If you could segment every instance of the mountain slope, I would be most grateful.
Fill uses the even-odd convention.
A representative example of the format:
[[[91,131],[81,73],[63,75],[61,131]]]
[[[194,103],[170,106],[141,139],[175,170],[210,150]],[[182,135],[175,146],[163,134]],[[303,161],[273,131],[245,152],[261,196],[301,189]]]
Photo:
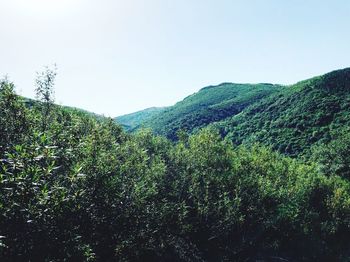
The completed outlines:
[[[238,115],[214,125],[219,127],[223,135],[227,136],[237,144],[255,142],[260,142],[271,146],[282,153],[294,156],[308,151],[313,144],[318,143],[324,143],[329,141],[332,135],[340,129],[350,126],[350,68],[339,70],[324,75],[300,82],[294,85],[282,88],[277,92],[253,105]]]
[[[337,136],[341,129],[350,128],[350,68],[335,71],[287,86],[267,84],[240,84],[224,83],[220,85],[207,87],[177,103],[173,106],[163,109],[154,116],[147,118],[135,118],[136,127],[144,126],[152,128],[155,133],[166,136],[171,139],[176,140],[178,130],[184,130],[192,132],[209,125],[219,128],[221,134],[237,144],[249,144],[257,142],[270,146],[275,150],[291,156],[297,156],[301,154],[309,154],[312,146],[318,144],[327,143]]]
[[[146,120],[147,121],[159,113],[164,111],[167,107],[151,107],[153,108],[149,108],[133,113],[124,115],[116,117],[115,120],[125,128],[126,130],[131,131],[143,124]]]
[[[176,139],[176,134],[178,130],[184,130],[191,132],[211,123],[222,120],[240,113],[246,107],[279,90],[281,86],[269,84],[242,84],[224,83],[217,86],[211,86],[203,88],[198,92],[187,97],[173,106],[167,108],[143,123],[147,127],[151,127],[155,133],[167,136],[169,138]]]

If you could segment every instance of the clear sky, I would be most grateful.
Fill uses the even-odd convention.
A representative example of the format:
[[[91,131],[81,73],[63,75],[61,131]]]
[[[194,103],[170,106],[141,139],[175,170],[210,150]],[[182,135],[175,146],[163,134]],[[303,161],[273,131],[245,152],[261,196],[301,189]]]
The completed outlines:
[[[204,0],[0,0],[0,75],[8,75],[15,83],[20,94],[33,98],[35,72],[41,70],[46,65],[57,64],[58,74],[55,90],[57,103],[83,108],[110,116],[115,116],[154,106],[171,105],[204,86],[226,82],[267,82],[288,84],[333,70],[350,66],[350,0],[345,0]]]

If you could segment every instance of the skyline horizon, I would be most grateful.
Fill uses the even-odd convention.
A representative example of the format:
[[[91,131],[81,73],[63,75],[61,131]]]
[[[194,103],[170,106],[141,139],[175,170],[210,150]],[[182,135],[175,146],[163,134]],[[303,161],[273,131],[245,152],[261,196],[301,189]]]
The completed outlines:
[[[216,85],[223,82],[252,83],[268,82],[287,85],[341,68],[349,67],[350,55],[348,49],[350,38],[348,33],[350,2],[345,0],[325,1],[320,2],[316,0],[283,2],[276,0],[259,1],[200,0],[101,0],[0,0],[0,31],[4,39],[0,43],[0,76],[8,75],[23,96],[34,97],[35,72],[40,71],[47,65],[57,64],[56,101],[61,104],[71,106],[114,117],[154,106],[169,106],[208,85]]]
[[[160,105],[150,106],[145,108],[141,108],[131,112],[127,112],[123,114],[119,115],[108,115],[104,113],[92,111],[88,109],[79,107],[73,104],[70,105],[62,103],[61,101],[57,101],[55,97],[54,96],[54,101],[57,105],[70,107],[80,109],[103,116],[108,117],[114,118],[135,113],[141,111],[146,110],[152,108],[161,108],[170,107],[181,101],[187,97],[198,92],[202,89],[207,87],[216,86],[227,83],[238,84],[269,84],[285,86],[291,86],[299,82],[323,75],[329,73],[340,70],[342,70],[350,68],[350,66],[346,66],[348,67],[344,67],[335,69],[315,75],[308,77],[304,79],[300,79],[291,83],[280,83],[268,81],[269,82],[244,82],[224,81],[216,84],[212,84],[206,85],[197,89],[198,90],[194,92],[186,95],[184,97],[172,104],[166,105]],[[6,75],[1,78],[7,78],[9,81],[14,83],[16,92],[21,96],[31,99],[36,99],[35,95],[31,97],[21,94],[21,90],[18,90],[16,83],[10,76]],[[54,85],[54,93],[56,93],[56,90]],[[34,83],[33,85],[33,91],[35,88]],[[33,84],[35,79],[33,77]]]

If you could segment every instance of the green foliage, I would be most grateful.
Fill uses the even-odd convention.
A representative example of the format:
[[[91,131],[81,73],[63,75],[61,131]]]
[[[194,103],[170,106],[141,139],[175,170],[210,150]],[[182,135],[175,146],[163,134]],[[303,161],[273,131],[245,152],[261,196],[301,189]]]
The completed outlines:
[[[14,85],[6,79],[0,81],[0,158],[2,157],[4,152],[9,148],[21,142],[24,136],[27,134],[31,120],[27,113],[26,109],[21,98],[16,95],[14,89]]]
[[[324,144],[330,141],[332,132],[350,124],[350,109],[349,105],[350,97],[349,93],[350,87],[350,69],[346,69],[337,71],[283,88],[278,92],[259,101],[248,108],[238,115],[216,124],[223,136],[227,136],[236,144],[257,142],[272,146],[273,149],[290,156],[309,155],[311,146],[317,143]]]
[[[348,129],[344,129],[333,134],[333,139],[329,143],[316,146],[313,149],[313,153],[312,158],[315,162],[319,162],[320,170],[323,174],[330,176],[334,174],[345,178],[350,180],[350,133]]]
[[[249,146],[234,146],[231,139],[223,139],[216,128],[206,128],[191,136],[179,128],[177,134],[179,141],[175,143],[161,136],[154,136],[151,130],[139,130],[130,136],[111,119],[95,116],[80,110],[52,105],[49,124],[43,130],[42,123],[46,116],[40,104],[32,100],[27,109],[23,100],[14,93],[12,84],[5,81],[1,86],[0,101],[2,113],[0,117],[1,144],[0,159],[0,261],[258,261],[286,260],[291,261],[348,261],[350,246],[350,181],[347,173],[350,138],[346,129],[328,144],[314,150],[314,160],[306,162],[284,156],[262,145],[253,143]],[[318,157],[319,152],[328,152],[329,158],[323,159]],[[335,152],[341,152],[339,159]]]
[[[36,95],[40,102],[41,102],[40,107],[41,105],[42,115],[42,127],[43,131],[45,131],[47,127],[47,126],[51,121],[50,117],[53,106],[54,98],[54,91],[53,87],[55,82],[55,80],[57,73],[57,69],[51,69],[48,67],[46,67],[44,72],[37,73],[36,84]]]
[[[232,84],[226,83],[216,86],[206,87],[173,106],[164,109],[155,116],[147,119],[137,119],[134,125],[150,127],[156,134],[160,134],[177,141],[177,131],[184,130],[191,133],[211,124],[218,128],[222,136],[226,136],[236,144],[253,144],[257,142],[269,146],[283,154],[294,157],[303,155],[308,157],[312,154],[310,150],[313,145],[331,142],[332,133],[341,128],[350,125],[350,97],[349,93],[350,87],[350,68],[336,71],[289,86],[282,86],[267,84],[252,85],[248,84]]]

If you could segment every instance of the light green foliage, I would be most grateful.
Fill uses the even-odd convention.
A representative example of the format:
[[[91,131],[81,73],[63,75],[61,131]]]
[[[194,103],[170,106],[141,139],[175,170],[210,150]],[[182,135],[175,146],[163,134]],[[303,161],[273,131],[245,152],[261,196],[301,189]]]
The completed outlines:
[[[54,89],[53,89],[57,73],[57,69],[51,69],[47,66],[44,71],[40,72],[37,73],[36,84],[36,93],[37,99],[41,102],[40,106],[42,111],[42,128],[44,132],[51,121],[51,118],[50,118],[54,100]]]

